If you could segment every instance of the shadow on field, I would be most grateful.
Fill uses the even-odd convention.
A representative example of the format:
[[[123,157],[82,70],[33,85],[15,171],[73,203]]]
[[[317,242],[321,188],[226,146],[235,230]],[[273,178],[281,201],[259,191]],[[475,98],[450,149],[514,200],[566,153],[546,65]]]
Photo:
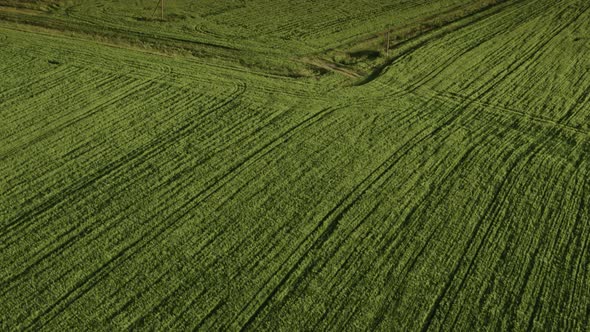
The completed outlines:
[[[174,22],[183,21],[187,19],[188,17],[187,15],[183,15],[172,13],[171,14],[167,14],[163,20],[161,17],[157,16],[152,17],[140,16],[134,16],[133,19],[140,22]]]
[[[353,58],[362,58],[370,60],[374,60],[381,56],[381,52],[373,50],[360,50],[362,51],[357,51],[348,53],[349,56]]]

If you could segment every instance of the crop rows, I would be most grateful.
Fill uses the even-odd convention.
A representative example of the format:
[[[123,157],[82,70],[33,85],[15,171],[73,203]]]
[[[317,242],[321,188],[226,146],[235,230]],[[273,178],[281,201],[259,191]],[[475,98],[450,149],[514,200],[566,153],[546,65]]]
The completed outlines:
[[[183,330],[377,329],[382,330],[587,330],[590,326],[590,204],[588,118],[590,109],[588,57],[584,56],[581,38],[589,32],[590,5],[583,0],[505,1],[415,36],[396,47],[373,76],[356,86],[337,74],[296,79],[249,69],[236,58],[210,60],[196,56],[173,56],[54,32],[0,23],[0,326],[6,330],[138,329]],[[460,1],[396,1],[374,8],[362,0],[346,4],[322,3],[313,15],[303,15],[312,2],[289,3],[276,21],[266,22],[263,13],[277,7],[260,0],[244,5],[204,2],[201,16],[167,21],[162,36],[199,21],[212,32],[208,42],[242,28],[253,39],[235,47],[262,50],[275,38],[307,44],[305,52],[350,41],[350,36],[381,29],[397,10],[401,24],[462,6]],[[125,23],[150,35],[158,21],[128,21],[107,14],[115,4],[100,2],[63,8],[43,18],[121,29]],[[170,10],[178,14],[198,11],[193,2],[179,2]]]

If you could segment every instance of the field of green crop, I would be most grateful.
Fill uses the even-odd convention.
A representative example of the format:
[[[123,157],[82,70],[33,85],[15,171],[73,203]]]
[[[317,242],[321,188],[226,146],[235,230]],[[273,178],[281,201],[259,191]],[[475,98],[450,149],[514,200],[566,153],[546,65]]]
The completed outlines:
[[[63,331],[110,330],[293,330],[474,331],[482,330],[589,331],[590,321],[590,3],[586,0],[397,0],[382,1],[292,0],[167,0],[163,21],[154,1],[0,0],[0,330]]]

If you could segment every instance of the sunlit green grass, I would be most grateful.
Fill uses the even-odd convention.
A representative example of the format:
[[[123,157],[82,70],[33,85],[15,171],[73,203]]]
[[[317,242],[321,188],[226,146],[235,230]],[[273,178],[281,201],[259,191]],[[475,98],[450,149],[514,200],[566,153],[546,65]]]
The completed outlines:
[[[3,330],[325,330],[588,330],[590,285],[588,246],[590,231],[588,116],[590,105],[585,37],[590,29],[589,5],[582,0],[504,2],[472,7],[460,19],[453,16],[461,1],[323,2],[167,1],[165,21],[151,17],[154,1],[64,1],[57,5],[17,4],[40,13],[0,10],[0,305],[0,325]],[[368,75],[353,79],[337,69],[318,68],[311,60],[340,65],[349,60],[348,50],[383,50],[373,41],[389,24],[404,37],[390,51],[390,57],[362,58],[348,68]],[[435,27],[406,34],[404,26],[449,12]],[[341,61],[328,62],[340,53]]]

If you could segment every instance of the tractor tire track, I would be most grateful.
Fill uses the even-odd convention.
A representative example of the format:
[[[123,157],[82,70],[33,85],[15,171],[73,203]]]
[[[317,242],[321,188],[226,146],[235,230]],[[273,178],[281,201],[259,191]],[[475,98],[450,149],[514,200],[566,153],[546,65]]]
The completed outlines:
[[[142,237],[128,245],[116,255],[94,272],[79,282],[77,286],[72,289],[59,300],[34,319],[28,326],[37,326],[42,316],[45,316],[52,312],[54,312],[45,323],[49,322],[56,317],[62,312],[72,303],[90,290],[97,283],[111,271],[122,264],[132,255],[144,249],[147,245],[166,232],[170,232],[175,227],[180,227],[178,223],[182,221],[189,211],[193,208],[192,205],[197,204],[211,194],[209,192],[217,186],[218,180],[200,191],[198,195],[194,197],[180,207],[175,214],[181,214],[168,225],[151,230],[149,236]],[[224,177],[231,174],[237,169],[242,167],[265,149],[271,146],[274,142],[270,142],[253,153],[243,161],[233,167],[225,173]],[[319,113],[290,129],[281,136],[290,135],[294,131],[302,127],[309,125],[310,120],[316,121],[327,113],[333,112],[335,109],[330,109]],[[78,291],[84,285],[89,285],[82,290]],[[64,301],[72,297],[74,298],[67,301],[64,306]],[[57,309],[58,305],[62,309]]]

